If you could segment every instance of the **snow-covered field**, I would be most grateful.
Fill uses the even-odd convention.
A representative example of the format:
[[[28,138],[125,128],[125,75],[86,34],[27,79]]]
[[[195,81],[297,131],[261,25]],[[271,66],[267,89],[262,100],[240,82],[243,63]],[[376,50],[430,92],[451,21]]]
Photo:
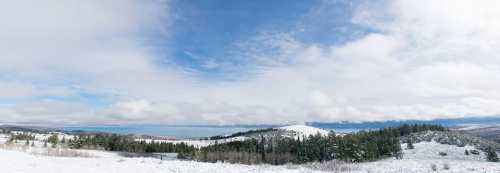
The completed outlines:
[[[465,155],[465,149],[469,150],[474,149],[472,146],[459,147],[452,145],[441,144],[434,142],[422,142],[414,144],[415,149],[410,150],[406,149],[406,144],[402,145],[404,158],[400,160],[394,159],[387,159],[379,161],[358,164],[358,172],[383,173],[418,173],[439,172],[462,173],[476,172],[479,173],[500,173],[500,163],[496,162],[486,162],[486,158],[483,152],[480,151],[480,155]],[[443,152],[447,153],[447,156],[440,156],[438,152]],[[430,166],[435,165],[437,170],[434,172]],[[445,169],[446,165],[450,169]]]
[[[88,158],[71,158],[61,157],[39,156],[32,155],[16,151],[0,150],[0,164],[1,172],[10,173],[63,173],[67,172],[78,173],[134,173],[138,172],[157,173],[208,173],[239,173],[243,172],[252,173],[289,172],[289,173],[312,172],[322,172],[303,168],[289,169],[284,166],[278,166],[262,165],[252,166],[236,164],[214,163],[204,163],[189,161],[163,161],[151,158],[126,158],[117,156],[115,157]]]
[[[479,161],[450,160],[434,159],[405,159],[399,160],[389,159],[375,162],[371,162],[359,164],[357,170],[351,172],[362,173],[428,173],[432,172],[445,173],[496,173],[500,172],[500,164],[498,163]],[[436,171],[433,171],[431,167],[432,164],[436,165]],[[444,169],[447,164],[449,169]]]
[[[81,152],[88,152],[92,157],[85,158],[81,157],[57,157],[42,155],[31,154],[27,152],[0,149],[0,164],[1,172],[12,173],[29,173],[33,172],[42,173],[50,173],[69,172],[76,173],[124,173],[133,172],[192,173],[216,173],[220,172],[229,173],[260,173],[273,172],[308,173],[323,172],[318,166],[304,165],[286,165],[282,166],[260,165],[248,165],[221,163],[205,163],[189,161],[172,160],[164,161],[152,158],[126,158],[114,153],[99,151],[77,150]],[[414,144],[415,149],[411,150],[406,150],[404,144],[404,157],[401,161],[392,158],[373,162],[369,162],[357,164],[341,164],[340,168],[330,169],[324,172],[330,172],[334,171],[341,172],[366,173],[408,173],[413,172],[422,173],[433,172],[431,165],[436,165],[436,172],[449,172],[464,173],[468,172],[489,173],[493,173],[500,172],[500,163],[484,162],[484,154],[467,156],[463,153],[465,149],[473,149],[469,146],[463,147],[458,147],[450,145],[445,145],[433,142],[422,142]],[[447,152],[448,156],[442,157],[437,154],[439,152]],[[35,148],[42,151],[45,148]],[[445,170],[446,165],[450,168]]]

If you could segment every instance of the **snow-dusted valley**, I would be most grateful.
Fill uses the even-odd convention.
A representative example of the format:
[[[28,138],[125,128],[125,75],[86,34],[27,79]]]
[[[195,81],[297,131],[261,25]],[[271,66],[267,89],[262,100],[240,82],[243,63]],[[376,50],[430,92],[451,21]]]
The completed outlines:
[[[183,172],[190,173],[194,172],[203,173],[232,172],[236,173],[245,172],[251,173],[264,172],[324,172],[383,173],[390,172],[399,173],[416,172],[420,173],[435,172],[470,172],[487,173],[500,172],[500,162],[487,162],[485,153],[474,146],[466,144],[461,147],[454,145],[443,144],[435,141],[444,141],[435,139],[417,141],[413,145],[415,149],[408,149],[406,142],[401,145],[403,155],[401,159],[389,158],[371,162],[353,163],[345,163],[335,160],[322,163],[309,163],[300,165],[288,164],[277,166],[264,164],[256,165],[250,165],[223,163],[209,163],[179,160],[164,160],[148,157],[125,157],[115,152],[75,149],[44,147],[43,140],[47,139],[47,135],[37,134],[35,142],[28,144],[22,140],[14,143],[8,143],[9,135],[4,134],[0,136],[0,162],[1,172],[14,173],[29,173],[33,172],[48,173],[71,172],[75,173],[114,172],[120,173],[135,172]],[[319,134],[326,135],[328,131],[311,127],[298,125],[278,128],[287,131],[294,131],[288,134]],[[192,141],[191,145],[211,145],[215,140],[197,140],[196,142]],[[224,140],[230,141],[235,140],[244,140],[248,137],[232,137]],[[59,133],[60,139],[64,138],[68,139],[72,137]],[[465,155],[465,151],[476,151],[479,153]],[[183,142],[190,142],[188,139]],[[439,153],[447,153],[445,155]]]

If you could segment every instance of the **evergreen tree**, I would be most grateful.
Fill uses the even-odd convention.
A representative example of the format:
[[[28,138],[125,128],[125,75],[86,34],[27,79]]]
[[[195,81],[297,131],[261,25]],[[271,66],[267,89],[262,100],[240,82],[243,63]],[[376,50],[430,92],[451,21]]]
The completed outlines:
[[[413,140],[411,139],[409,139],[407,145],[407,149],[414,149]]]
[[[487,160],[491,162],[498,162],[499,160],[499,159],[494,148],[490,146],[490,147],[487,148],[485,152],[486,152]]]
[[[57,145],[59,141],[58,136],[57,134],[54,134],[50,136],[47,140],[50,144],[51,143],[52,148],[55,148]]]

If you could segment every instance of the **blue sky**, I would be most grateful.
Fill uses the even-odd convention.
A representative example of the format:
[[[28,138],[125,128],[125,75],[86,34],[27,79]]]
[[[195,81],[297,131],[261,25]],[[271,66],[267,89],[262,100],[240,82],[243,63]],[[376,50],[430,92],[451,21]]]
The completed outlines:
[[[207,1],[175,0],[45,1],[22,0],[7,3],[0,7],[0,113],[0,122],[79,123],[125,124],[132,123],[186,124],[230,124],[324,122],[451,118],[498,115],[500,111],[499,76],[500,63],[496,55],[496,48],[500,46],[500,30],[498,21],[500,6],[496,1],[473,2],[464,0],[420,1],[389,0],[367,1],[316,0],[312,1],[284,0],[265,1],[223,0]]]
[[[243,51],[236,44],[250,40],[262,33],[276,34],[285,33],[292,35],[301,42],[320,44],[338,44],[364,34],[366,29],[355,25],[350,22],[354,1],[332,1],[325,7],[325,1],[289,1],[285,0],[269,1],[251,1],[237,0],[235,1],[173,1],[172,7],[176,17],[173,26],[174,34],[169,45],[173,50],[176,64],[192,68],[210,77],[223,75],[224,69],[215,68],[207,64],[207,60],[213,63],[217,62],[238,63],[248,57],[232,57],[237,56],[234,52]]]

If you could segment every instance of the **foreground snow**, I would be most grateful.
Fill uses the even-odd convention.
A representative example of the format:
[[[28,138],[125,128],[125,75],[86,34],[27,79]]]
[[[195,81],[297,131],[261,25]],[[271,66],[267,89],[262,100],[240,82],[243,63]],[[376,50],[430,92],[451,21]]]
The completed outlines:
[[[63,173],[69,171],[73,173],[127,173],[144,172],[153,173],[157,172],[168,173],[172,172],[199,173],[237,173],[244,172],[253,173],[288,172],[292,173],[307,172],[322,172],[303,168],[289,169],[284,166],[276,166],[264,165],[252,166],[236,164],[214,163],[204,163],[188,161],[180,161],[176,160],[170,161],[163,161],[151,158],[129,158],[119,157],[85,158],[52,157],[48,156],[38,156],[16,151],[0,150],[0,162],[1,172],[16,173],[30,173],[34,172],[41,173]]]
[[[33,172],[42,173],[51,173],[68,172],[69,169],[73,173],[121,173],[144,172],[153,173],[157,172],[168,173],[216,173],[220,172],[229,173],[262,173],[281,172],[298,173],[306,172],[311,173],[322,172],[322,171],[311,169],[306,166],[289,165],[285,166],[256,165],[252,166],[238,164],[216,163],[204,163],[189,161],[182,161],[176,160],[166,161],[150,158],[127,158],[116,155],[112,155],[100,154],[108,157],[88,158],[78,158],[39,156],[17,151],[9,151],[0,149],[0,165],[2,172],[17,173],[29,173]],[[347,164],[338,169],[338,172],[367,173],[408,173],[412,172],[419,173],[423,173],[432,172],[431,165],[435,164],[438,172],[454,172],[458,173],[475,172],[500,172],[500,164],[482,161],[460,160],[432,159],[421,159],[414,158],[401,160],[389,159],[374,162],[370,162],[358,164]],[[449,170],[445,170],[445,165],[449,165]]]
[[[190,161],[171,160],[163,161],[153,158],[129,158],[121,156],[117,153],[91,150],[79,150],[43,148],[40,144],[36,144],[35,147],[24,146],[22,142],[11,146],[4,145],[1,141],[5,141],[6,137],[0,135],[0,172],[17,173],[29,173],[33,172],[42,173],[57,173],[61,172],[84,173],[117,173],[148,172],[153,173],[157,172],[168,173],[216,173],[220,172],[229,173],[260,173],[281,172],[300,173],[304,172],[313,173],[325,171],[330,172],[375,173],[416,173],[439,172],[470,173],[468,172],[487,173],[500,172],[500,163],[485,162],[485,156],[483,152],[478,155],[464,155],[465,150],[475,149],[471,146],[459,147],[452,145],[441,144],[434,142],[422,142],[414,144],[415,149],[410,150],[406,149],[406,144],[402,145],[404,155],[402,160],[398,160],[391,158],[378,161],[355,164],[350,164],[335,162],[301,165],[286,165],[282,166],[260,165],[248,165],[221,163],[205,163]],[[446,152],[447,156],[440,156],[438,152]],[[435,165],[436,172],[432,170],[432,165]],[[54,157],[54,155],[65,156],[65,157]],[[67,157],[68,156],[80,156],[78,157]]]
[[[436,172],[463,173],[496,173],[500,172],[500,164],[498,163],[479,161],[454,160],[438,159],[404,159],[400,160],[388,159],[382,161],[363,163],[358,165],[357,170],[352,172],[360,173],[364,173],[368,172],[373,173],[425,173],[434,172],[431,167],[432,164],[436,165]],[[445,169],[447,164],[449,169]]]

